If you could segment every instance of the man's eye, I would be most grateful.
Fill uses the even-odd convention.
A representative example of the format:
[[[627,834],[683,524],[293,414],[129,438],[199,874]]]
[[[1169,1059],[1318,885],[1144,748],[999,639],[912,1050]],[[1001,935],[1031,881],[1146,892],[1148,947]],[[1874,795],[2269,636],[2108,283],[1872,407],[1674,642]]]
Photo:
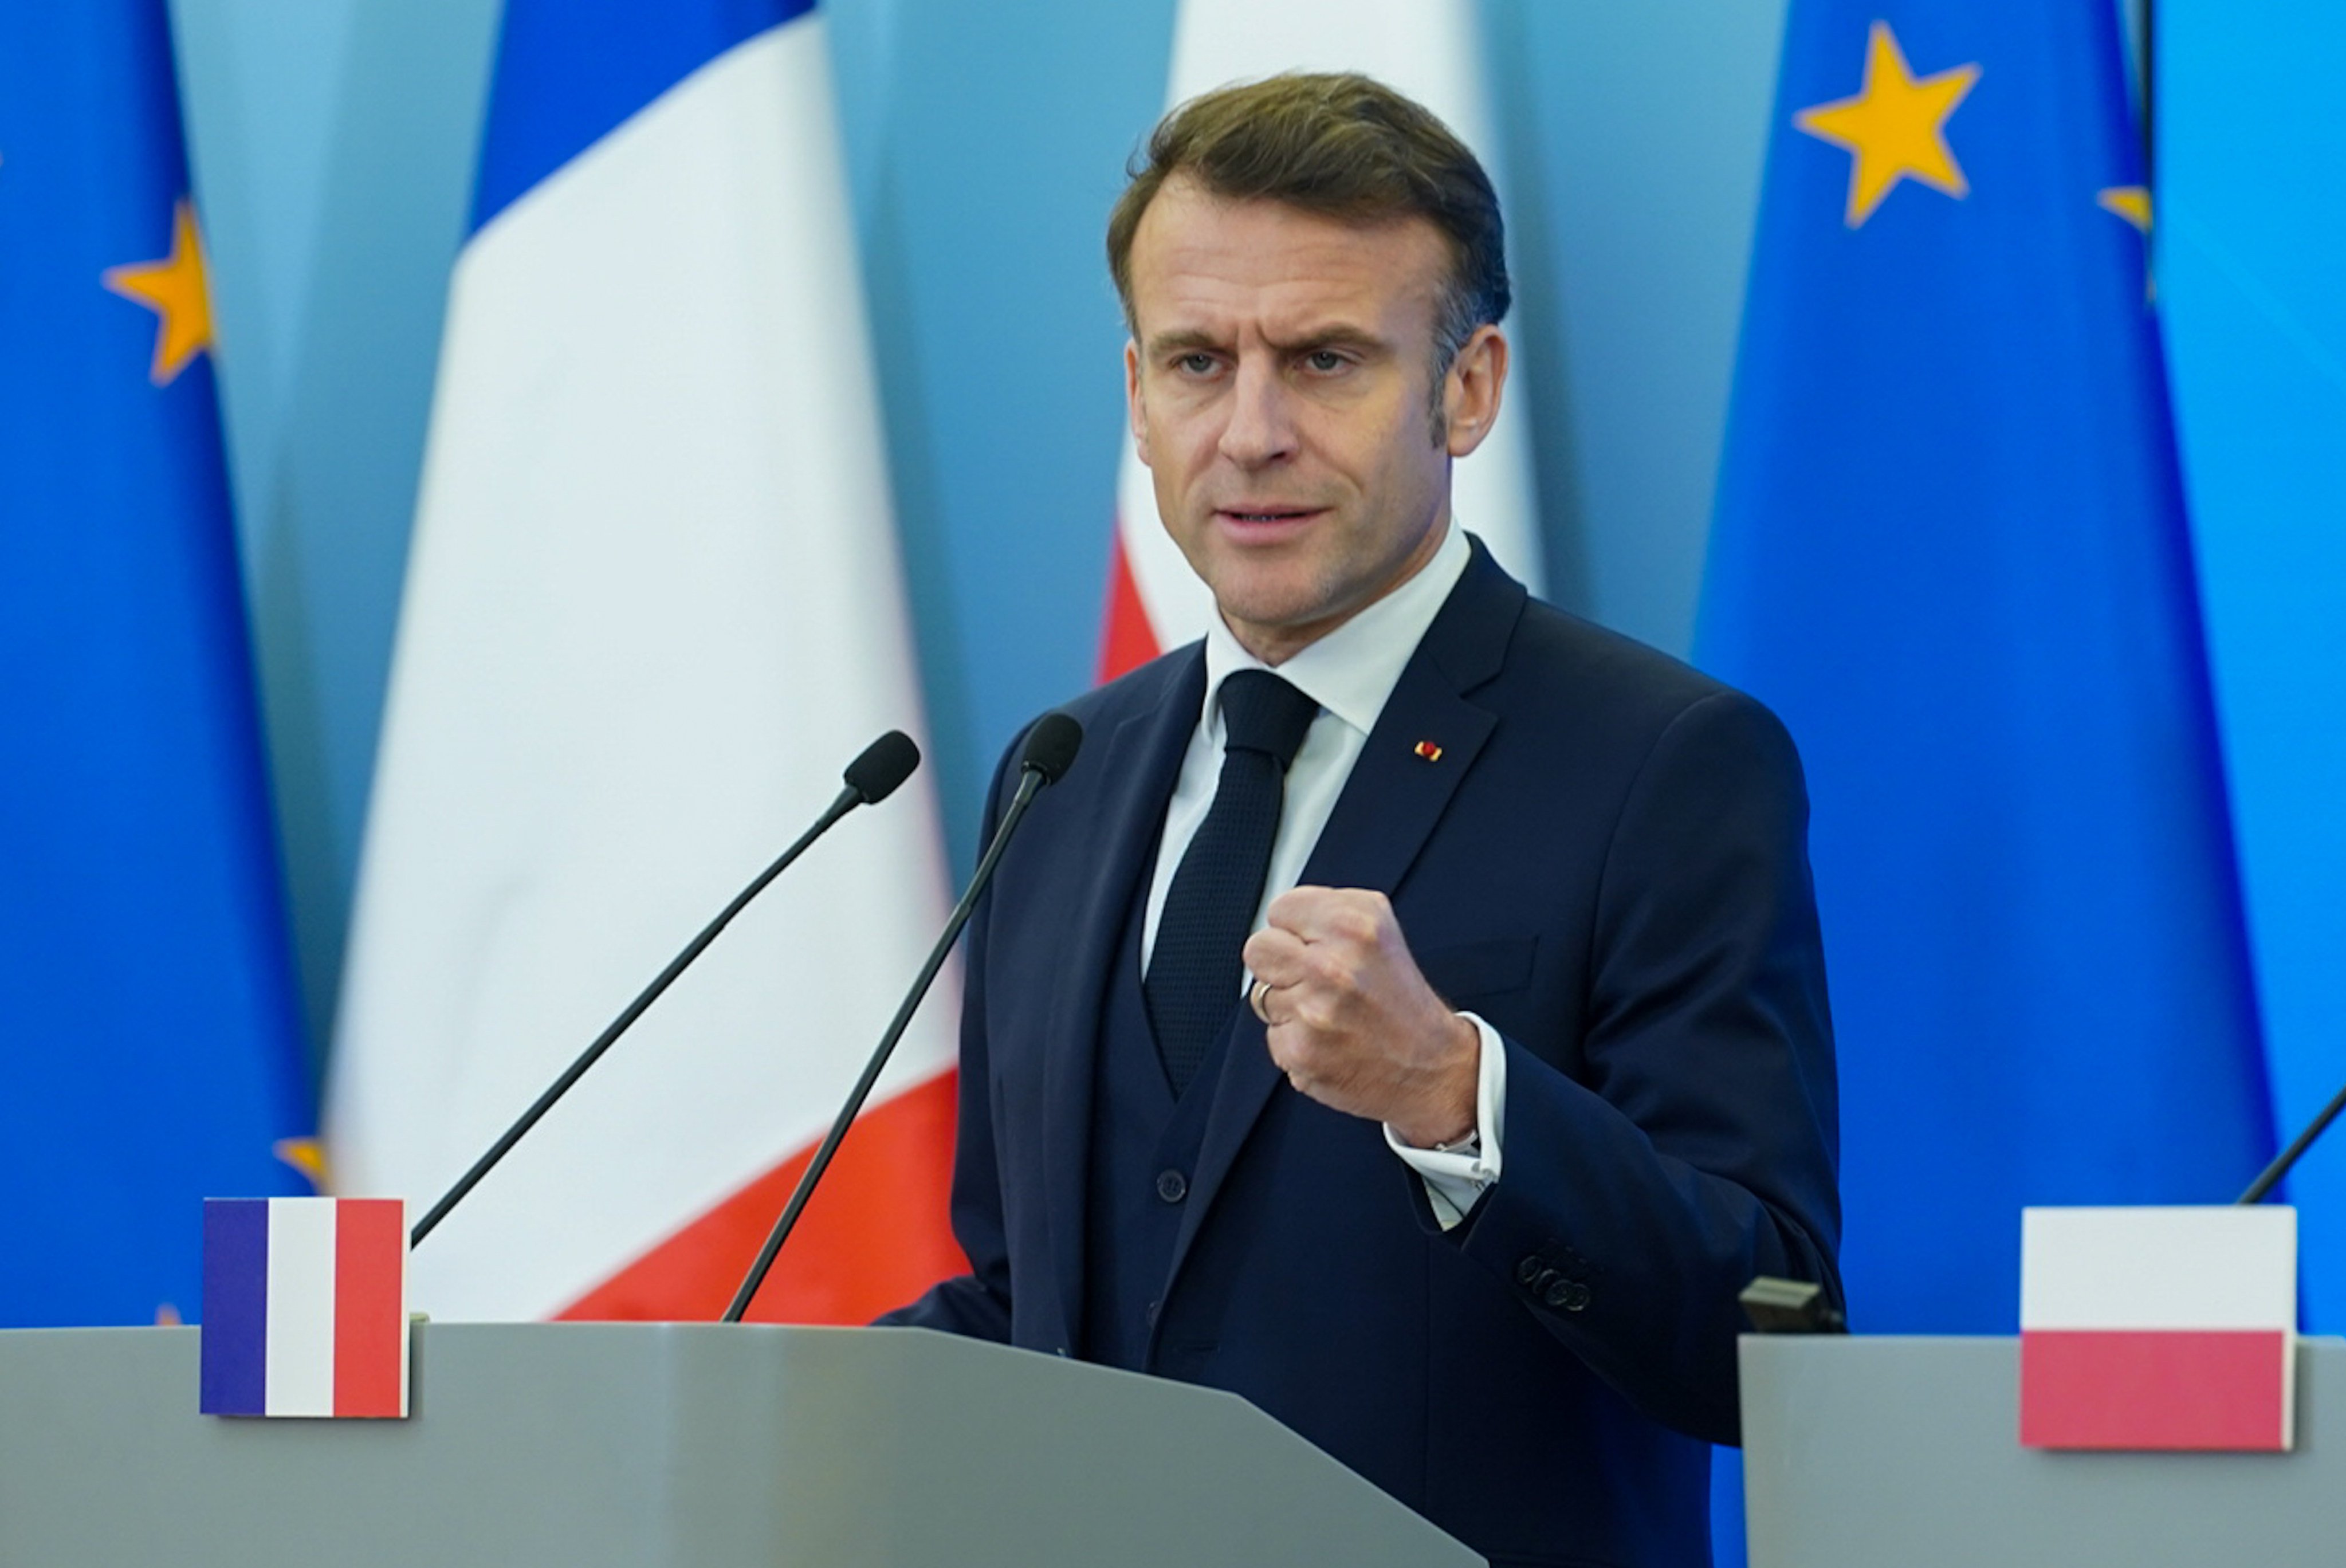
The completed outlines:
[[[1341,353],[1330,350],[1320,350],[1311,352],[1305,357],[1306,367],[1316,373],[1332,373],[1343,368],[1348,362]]]
[[[1196,376],[1210,373],[1215,367],[1214,358],[1209,354],[1200,351],[1181,355],[1174,362],[1174,368],[1183,374]]]

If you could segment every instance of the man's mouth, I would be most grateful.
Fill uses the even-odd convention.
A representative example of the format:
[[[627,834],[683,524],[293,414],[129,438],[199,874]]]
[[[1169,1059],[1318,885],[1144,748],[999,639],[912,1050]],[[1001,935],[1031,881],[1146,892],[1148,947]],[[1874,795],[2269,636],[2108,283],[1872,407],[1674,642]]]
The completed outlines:
[[[1250,526],[1268,526],[1301,521],[1317,515],[1321,509],[1289,506],[1236,506],[1217,508],[1217,515],[1238,524]]]

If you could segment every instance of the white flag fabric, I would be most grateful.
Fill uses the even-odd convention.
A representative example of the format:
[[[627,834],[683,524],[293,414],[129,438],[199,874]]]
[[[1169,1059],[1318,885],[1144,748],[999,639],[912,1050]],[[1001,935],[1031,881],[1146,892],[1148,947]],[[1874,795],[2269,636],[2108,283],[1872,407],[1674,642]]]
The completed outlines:
[[[1474,6],[1465,0],[1181,0],[1177,15],[1167,108],[1208,90],[1291,70],[1362,72],[1405,94],[1435,114],[1475,153],[1496,183],[1501,175],[1477,59]],[[1211,598],[1160,524],[1148,473],[1127,441],[1118,479],[1116,548],[1102,673],[1105,678],[1203,635],[1212,610]],[[1454,470],[1453,507],[1459,523],[1482,538],[1500,564],[1538,593],[1544,573],[1522,381],[1512,377],[1497,422],[1480,448]]]
[[[336,1189],[431,1203],[654,974],[839,791],[841,768],[884,728],[922,729],[821,22],[803,0],[760,7],[707,0],[511,1],[505,23],[474,234],[456,265],[329,1088],[325,1136]],[[947,906],[934,796],[921,774],[885,804],[852,814],[765,893],[413,1256],[412,1299],[441,1319],[716,1316],[913,975]],[[963,1267],[945,1227],[956,985],[949,970],[904,1041],[756,1315],[859,1321]]]

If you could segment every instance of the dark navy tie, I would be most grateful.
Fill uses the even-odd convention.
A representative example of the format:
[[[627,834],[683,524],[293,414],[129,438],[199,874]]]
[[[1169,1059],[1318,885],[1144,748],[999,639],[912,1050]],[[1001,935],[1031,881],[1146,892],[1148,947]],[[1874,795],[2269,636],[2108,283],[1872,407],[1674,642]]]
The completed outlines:
[[[1143,988],[1167,1074],[1177,1095],[1186,1091],[1239,1000],[1242,950],[1262,896],[1283,799],[1285,773],[1319,709],[1311,698],[1268,670],[1240,670],[1225,678],[1219,695],[1226,737],[1224,761],[1211,807],[1174,874],[1161,915]]]

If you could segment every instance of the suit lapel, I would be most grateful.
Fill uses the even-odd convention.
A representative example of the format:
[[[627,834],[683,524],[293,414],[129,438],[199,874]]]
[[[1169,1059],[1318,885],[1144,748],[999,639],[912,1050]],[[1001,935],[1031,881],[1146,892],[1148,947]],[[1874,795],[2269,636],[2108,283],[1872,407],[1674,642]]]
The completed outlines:
[[[1409,662],[1381,714],[1300,876],[1304,884],[1395,892],[1495,727],[1496,716],[1462,696],[1496,674],[1526,594],[1496,566],[1476,541],[1468,567]],[[1264,1026],[1250,1009],[1242,1011],[1226,1053],[1168,1270],[1169,1286],[1248,1135],[1282,1080],[1267,1050]],[[1438,757],[1421,754],[1420,742],[1438,750]]]
[[[1106,988],[1117,967],[1115,946],[1124,932],[1138,879],[1152,863],[1171,792],[1203,700],[1204,666],[1201,646],[1173,656],[1187,662],[1168,671],[1157,697],[1115,725],[1098,759],[1100,785],[1076,830],[1062,849],[1067,869],[1065,884],[1081,890],[1078,902],[1065,913],[1069,943],[1060,972],[1070,982],[1056,988],[1046,1043],[1045,1193],[1059,1301],[1071,1344],[1081,1331],[1082,1275],[1093,1091]]]

